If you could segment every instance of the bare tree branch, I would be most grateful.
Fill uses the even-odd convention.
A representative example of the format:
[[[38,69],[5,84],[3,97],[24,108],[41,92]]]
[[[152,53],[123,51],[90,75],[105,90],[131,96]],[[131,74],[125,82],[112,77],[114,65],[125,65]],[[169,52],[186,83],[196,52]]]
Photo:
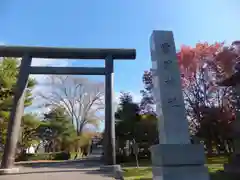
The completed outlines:
[[[76,125],[77,131],[80,134],[85,125],[90,124],[96,127],[98,126],[99,117],[97,112],[104,108],[104,103],[103,99],[104,95],[104,87],[103,83],[98,83],[89,81],[88,79],[74,76],[60,76],[50,75],[49,78],[49,83],[51,88],[48,93],[46,92],[41,92],[37,95],[42,98],[47,102],[49,106],[60,106],[66,109],[66,110],[72,119],[72,123]]]

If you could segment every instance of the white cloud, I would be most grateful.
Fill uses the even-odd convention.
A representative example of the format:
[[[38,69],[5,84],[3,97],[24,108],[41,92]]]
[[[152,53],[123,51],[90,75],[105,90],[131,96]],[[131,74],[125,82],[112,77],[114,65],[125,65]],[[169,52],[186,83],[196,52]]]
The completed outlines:
[[[34,58],[33,57],[31,66],[53,66],[58,67],[69,66],[71,63],[71,61],[69,60],[48,59]],[[40,85],[43,82],[45,82],[46,75],[30,75],[33,77],[37,80]]]
[[[37,58],[33,58],[32,60],[32,64],[30,65],[35,66],[65,66],[69,64],[69,62],[71,62],[70,60],[54,59],[47,59]]]

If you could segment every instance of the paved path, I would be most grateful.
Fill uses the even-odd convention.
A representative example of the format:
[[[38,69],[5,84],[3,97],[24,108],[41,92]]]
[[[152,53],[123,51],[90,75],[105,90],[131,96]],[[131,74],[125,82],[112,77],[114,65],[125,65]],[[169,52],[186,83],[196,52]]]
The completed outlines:
[[[29,179],[34,180],[86,180],[112,180],[114,179],[111,174],[107,174],[99,170],[100,165],[99,161],[92,159],[94,160],[82,160],[72,161],[49,163],[29,163],[23,164],[20,166],[20,173],[13,175],[8,175],[0,176],[0,180],[25,180]]]
[[[86,180],[113,180],[114,178],[108,176],[97,172],[95,169],[86,169],[82,170],[78,169],[73,169],[67,168],[69,169],[51,168],[40,168],[36,170],[30,169],[27,170],[27,172],[25,168],[25,173],[13,175],[0,176],[0,179],[3,180],[25,180],[29,179],[34,180]]]

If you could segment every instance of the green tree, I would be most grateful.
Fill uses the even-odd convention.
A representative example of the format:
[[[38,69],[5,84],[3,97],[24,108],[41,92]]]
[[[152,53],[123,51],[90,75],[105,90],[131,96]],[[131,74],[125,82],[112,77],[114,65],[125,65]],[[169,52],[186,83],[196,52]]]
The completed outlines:
[[[144,114],[151,114],[155,115],[154,104],[155,104],[153,96],[153,88],[152,73],[149,71],[144,71],[144,76],[143,74],[142,80],[144,85],[144,89],[139,92],[142,94],[142,98],[140,103],[141,113]]]
[[[118,147],[118,151],[119,155],[124,155],[120,157],[134,157],[133,155],[135,154],[135,159],[138,160],[138,155],[134,153],[136,149],[141,149],[141,153],[139,153],[139,156],[145,157],[147,154],[149,158],[150,155],[149,147],[154,144],[158,142],[157,119],[154,113],[146,112],[143,115],[141,109],[138,104],[133,102],[132,97],[129,93],[121,93],[119,106],[115,114],[116,122],[116,135]],[[130,149],[125,149],[126,145]]]
[[[158,142],[158,131],[157,126],[158,122],[156,116],[152,114],[143,114],[145,115],[141,115],[141,119],[136,125],[136,133],[137,141],[140,143],[144,143],[149,147],[147,147],[148,149],[151,145],[159,143]]]
[[[10,111],[12,106],[13,98],[13,93],[15,86],[19,70],[20,61],[18,59],[14,58],[2,58],[0,62],[0,114],[0,146],[4,147],[5,142],[6,144],[6,139],[7,127]],[[32,90],[37,82],[33,79],[29,77],[28,86],[26,92],[25,103],[25,107],[30,106],[32,103],[33,98],[32,95]]]
[[[25,114],[22,119],[19,142],[18,144],[20,148],[22,153],[26,151],[25,150],[31,146],[31,145],[39,143],[38,131],[38,127],[41,125],[41,121],[38,119],[36,115],[32,114]]]
[[[115,118],[117,119],[116,126],[116,136],[126,140],[132,140],[136,138],[135,136],[136,128],[136,123],[140,121],[140,110],[138,104],[134,103],[132,99],[132,96],[128,93],[121,93],[119,106],[115,114]]]
[[[42,124],[38,127],[39,136],[47,145],[49,151],[53,151],[66,150],[70,148],[70,146],[74,141],[77,137],[76,135],[76,131],[72,123],[71,124],[71,119],[67,113],[66,113],[64,108],[60,107],[57,107],[53,109],[48,113],[44,115],[44,120]]]

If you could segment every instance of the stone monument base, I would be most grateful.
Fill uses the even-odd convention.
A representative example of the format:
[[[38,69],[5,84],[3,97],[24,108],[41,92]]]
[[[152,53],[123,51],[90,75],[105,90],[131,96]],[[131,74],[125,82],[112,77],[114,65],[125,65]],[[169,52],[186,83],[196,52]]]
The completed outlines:
[[[201,144],[159,144],[151,147],[151,151],[153,170],[153,179],[156,180],[209,180],[208,170],[205,166],[205,160],[204,149]]]
[[[229,159],[229,162],[226,164],[224,164],[224,172],[231,173],[240,173],[240,154],[236,154],[232,155]]]

